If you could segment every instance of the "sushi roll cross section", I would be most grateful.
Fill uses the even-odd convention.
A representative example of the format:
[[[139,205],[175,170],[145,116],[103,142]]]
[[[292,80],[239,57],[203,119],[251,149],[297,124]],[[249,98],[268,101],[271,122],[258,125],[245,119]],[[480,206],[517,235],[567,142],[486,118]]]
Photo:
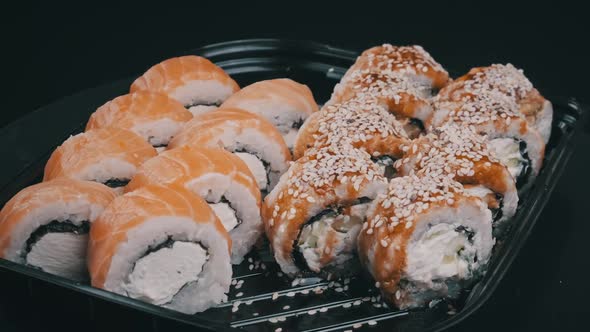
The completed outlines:
[[[431,174],[440,174],[453,177],[453,179],[463,184],[465,192],[479,197],[485,202],[492,213],[494,226],[494,231],[499,230],[516,212],[518,204],[518,195],[515,181],[505,165],[499,161],[488,147],[486,139],[468,127],[464,127],[454,123],[448,123],[435,129],[431,133],[413,141],[410,145],[404,147],[404,157],[396,162],[396,168],[401,175],[407,175],[417,172]]]
[[[372,276],[386,299],[402,309],[424,306],[432,300],[444,297],[454,298],[479,275],[483,272],[490,257],[493,245],[491,213],[481,199],[470,195],[463,190],[462,185],[448,176],[412,175],[392,179],[386,194],[380,196],[370,207],[364,224],[358,239],[359,257]]]
[[[230,259],[231,239],[219,220],[205,201],[182,187],[147,185],[137,190],[117,197],[98,218],[90,231],[88,253],[88,264],[92,285],[113,292],[189,314],[200,312],[226,299],[226,294],[229,290],[232,273]]]
[[[336,85],[330,100],[325,105],[331,105],[341,103],[353,99],[367,100],[372,99],[381,104],[403,124],[406,132],[410,138],[415,138],[424,130],[423,122],[430,117],[432,110],[429,100],[432,96],[430,82],[421,77],[398,72],[386,73],[375,73],[368,70],[352,72],[349,78]]]
[[[368,205],[388,185],[378,166],[374,164],[367,153],[348,144],[348,146],[329,146],[310,150],[304,157],[297,160],[281,178],[279,183],[265,199],[262,210],[265,227],[275,258],[283,272],[292,275],[319,275],[328,278],[352,274],[358,271],[358,262],[356,256],[356,238],[361,228]]]
[[[54,180],[33,185],[22,190],[6,203],[0,213],[0,257],[15,262],[28,265],[46,272],[80,281],[87,279],[86,257],[89,227],[92,223],[116,196],[113,190],[101,184],[90,182],[64,178]]]
[[[184,108],[182,104],[164,94],[147,91],[139,91],[134,93],[129,94],[118,97],[106,103],[100,107],[91,115],[86,127],[86,131],[98,128],[102,128],[112,126],[132,131],[143,138],[155,148],[159,151],[164,150],[171,138],[179,132],[184,124],[192,118],[192,114]]]
[[[93,129],[69,138],[52,153],[45,167],[44,174],[44,181],[61,177],[65,177],[102,183],[114,189],[120,194],[140,165],[147,160],[157,155],[157,151],[141,137],[130,131],[115,127],[106,127],[98,129]]]
[[[341,104],[336,104],[326,107],[314,114],[305,122],[298,135],[295,143],[294,154],[296,159],[302,157],[309,148],[336,145],[352,145],[369,153],[375,162],[380,166],[382,174],[392,178],[395,170],[393,166],[394,161],[402,156],[401,146],[409,142],[408,137],[401,123],[381,105],[372,101],[354,99]]]
[[[517,105],[510,99],[495,91],[490,91],[471,95],[461,102],[455,102],[435,101],[435,111],[429,123],[429,130],[439,127],[448,122],[453,122],[463,126],[468,126],[478,133],[486,136],[488,145],[495,155],[508,169],[516,181],[518,187],[522,187],[532,182],[539,172],[543,162],[545,147],[542,137],[535,129],[528,124],[526,120],[518,111]]]
[[[239,108],[262,116],[274,125],[281,133],[288,147],[292,148],[298,131],[302,124],[310,115],[318,110],[317,104],[310,89],[307,86],[285,78],[260,81],[245,87],[228,98],[221,106],[224,108]]]
[[[406,46],[396,46],[389,44],[385,44],[369,48],[363,52],[345,74],[341,82],[345,82],[357,71],[366,71],[386,74],[394,72],[422,77],[429,82],[432,90],[432,94],[444,87],[450,80],[448,73],[424,48],[418,45]]]
[[[201,198],[205,199],[222,223],[232,239],[232,263],[239,264],[263,233],[263,226],[260,214],[261,200],[261,195],[255,179],[248,167],[239,157],[221,148],[213,149],[189,146],[182,146],[162,153],[143,164],[125,190],[130,192],[149,184],[156,184],[177,185],[185,188]]]
[[[183,104],[194,115],[214,110],[222,104],[227,98],[240,89],[238,85],[227,73],[207,59],[199,56],[190,55],[167,59],[153,66],[131,84],[130,92],[145,90],[164,93]]]
[[[213,112],[198,115],[186,124],[184,128],[169,144],[170,149],[186,145],[199,147],[222,148],[234,153],[244,161],[254,176],[261,191],[265,196],[276,184],[279,178],[287,169],[291,160],[291,154],[280,132],[269,122],[264,117],[236,108],[221,108]]]
[[[439,92],[439,99],[450,101],[460,101],[466,96],[473,94],[478,94],[484,91],[494,91],[500,93],[509,98],[518,105],[517,109],[527,120],[530,126],[536,129],[543,138],[545,144],[550,138],[553,113],[553,108],[551,102],[543,97],[524,74],[522,69],[518,69],[511,64],[494,64],[487,67],[479,67],[471,69],[467,74],[460,77]]]

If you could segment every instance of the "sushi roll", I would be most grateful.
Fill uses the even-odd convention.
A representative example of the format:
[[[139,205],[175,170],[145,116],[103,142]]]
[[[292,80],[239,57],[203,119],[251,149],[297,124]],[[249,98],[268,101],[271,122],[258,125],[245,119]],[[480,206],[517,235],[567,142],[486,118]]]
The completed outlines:
[[[418,45],[408,46],[394,46],[390,44],[384,44],[366,50],[361,54],[343,77],[341,82],[344,82],[350,78],[355,71],[364,71],[380,73],[387,73],[396,72],[420,77],[428,81],[434,93],[444,87],[450,80],[448,73],[439,63],[435,61],[429,53],[422,47]]]
[[[231,239],[219,220],[205,201],[183,188],[154,185],[149,185],[118,197],[111,203],[94,223],[90,231],[88,253],[88,265],[92,286],[150,303],[190,314],[202,311],[225,300],[230,286],[232,273],[230,259]]]
[[[387,73],[374,73],[367,71],[356,71],[351,74],[349,78],[336,86],[330,100],[325,105],[331,105],[344,102],[354,98],[363,99],[375,99],[386,107],[388,111],[395,115],[398,120],[403,123],[407,133],[412,138],[416,137],[424,130],[423,123],[432,113],[432,108],[428,99],[432,97],[430,82],[417,76],[405,74],[397,72]]]
[[[149,160],[141,166],[125,190],[129,192],[150,184],[180,185],[202,198],[205,199],[222,223],[232,239],[231,259],[233,264],[239,264],[263,233],[263,227],[260,214],[261,200],[261,195],[255,179],[248,167],[239,157],[222,149],[215,149],[184,146],[167,151]]]
[[[118,97],[108,102],[100,107],[91,115],[86,127],[86,131],[99,128],[113,126],[132,131],[143,138],[155,148],[160,151],[166,147],[170,139],[180,131],[184,123],[192,119],[192,114],[184,108],[182,104],[164,94],[146,91],[140,91],[133,93]]]
[[[459,125],[471,127],[477,133],[486,135],[488,147],[493,151],[495,156],[506,166],[516,182],[519,188],[523,188],[532,183],[542,167],[545,149],[545,145],[542,137],[526,120],[518,111],[518,106],[509,98],[498,92],[491,91],[475,95],[471,95],[469,99],[461,102],[435,102],[435,111],[428,123],[429,130],[442,126],[445,122],[453,122]]]
[[[129,181],[143,162],[157,155],[157,151],[141,137],[130,131],[114,127],[104,127],[106,128],[95,129],[73,136],[68,139],[52,153],[44,169],[44,182],[59,177],[66,177],[102,183],[121,193],[123,188]]]
[[[522,69],[518,69],[511,64],[504,65],[500,64],[494,64],[487,67],[479,67],[471,69],[467,74],[459,78],[439,92],[439,98],[448,101],[460,101],[472,94],[477,94],[490,90],[502,93],[518,105],[518,109],[522,115],[526,118],[530,126],[536,129],[541,135],[546,144],[549,140],[551,132],[553,113],[553,108],[551,102],[543,97],[524,74]]]
[[[216,111],[196,116],[186,124],[184,128],[169,144],[170,149],[186,145],[214,148],[223,148],[234,153],[246,163],[254,176],[261,191],[264,195],[270,191],[278,181],[279,177],[288,169],[291,158],[290,152],[280,132],[269,122],[261,116],[237,108],[221,108]]]
[[[279,183],[265,199],[262,210],[266,233],[275,257],[282,271],[290,275],[300,275],[313,274],[328,278],[348,275],[357,271],[359,267],[356,257],[356,239],[362,225],[368,204],[382,191],[387,187],[387,180],[379,174],[380,170],[371,160],[367,153],[351,146],[340,145],[310,150],[304,157],[297,160],[281,178]]]
[[[18,263],[27,265],[49,273],[80,281],[88,279],[88,272],[86,266],[86,258],[89,227],[107,206],[116,196],[113,190],[101,184],[90,182],[63,178],[32,185],[22,190],[6,203],[0,212],[0,257]]]
[[[343,143],[350,144],[357,148],[363,149],[371,155],[375,163],[379,164],[383,174],[389,177],[393,176],[393,162],[402,156],[401,146],[408,142],[408,137],[400,122],[382,106],[370,101],[354,99],[344,103],[332,105],[324,108],[319,112],[315,113],[305,122],[300,131],[295,142],[294,153],[295,158],[301,158],[307,150],[315,146],[319,147]]]
[[[230,96],[239,90],[239,86],[227,73],[207,59],[199,56],[190,55],[167,59],[153,66],[131,84],[130,92],[145,90],[164,93],[183,104],[193,115],[214,110]]]
[[[485,202],[492,213],[494,233],[500,234],[510,218],[515,215],[518,204],[518,195],[515,181],[505,165],[495,158],[494,153],[488,149],[486,139],[468,127],[463,127],[453,123],[449,123],[433,130],[427,135],[415,140],[408,146],[404,147],[404,158],[398,160],[395,165],[399,175],[407,175],[419,171],[429,174],[442,174],[446,176],[452,175],[453,179],[463,184],[464,191],[473,196],[479,197]]]
[[[494,242],[492,235],[491,213],[480,199],[464,192],[461,185],[447,176],[419,176],[413,175],[391,179],[387,193],[379,196],[370,207],[358,241],[359,259],[375,280],[385,299],[402,309],[424,306],[434,299],[446,297],[453,298],[458,296],[461,289],[469,284],[482,273],[489,259]]]
[[[279,130],[283,136],[288,147],[292,148],[295,137],[299,129],[303,123],[312,113],[317,111],[318,107],[311,91],[307,86],[285,78],[257,82],[246,87],[237,92],[226,100],[221,107],[238,108],[263,116]]]

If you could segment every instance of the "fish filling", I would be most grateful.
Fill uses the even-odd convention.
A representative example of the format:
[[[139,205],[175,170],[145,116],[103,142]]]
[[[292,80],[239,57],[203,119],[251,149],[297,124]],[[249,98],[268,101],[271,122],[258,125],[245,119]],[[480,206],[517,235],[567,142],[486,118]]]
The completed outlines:
[[[339,274],[343,272],[354,272],[356,249],[356,240],[361,229],[371,199],[363,197],[346,206],[330,207],[313,216],[302,228],[294,245],[293,256],[295,264],[303,271],[311,271],[315,273],[332,274]]]
[[[227,232],[229,232],[238,226],[243,221],[237,216],[237,212],[230,203],[223,195],[220,200],[216,202],[208,202],[209,205],[218,217],[225,228]]]
[[[380,156],[378,157],[373,157],[371,158],[379,168],[381,170],[381,174],[388,179],[392,179],[395,175],[396,174],[396,170],[394,166],[395,159],[393,157],[389,156]]]
[[[88,234],[90,227],[89,221],[83,221],[77,225],[69,221],[58,221],[54,220],[47,224],[39,227],[33,232],[27,240],[25,245],[24,258],[26,264],[40,269],[47,272],[75,279],[82,279],[87,275],[86,264],[86,257]]]
[[[269,192],[270,180],[270,164],[260,158],[256,155],[252,153],[245,151],[234,151],[235,155],[244,161],[254,176],[258,186],[264,196]]]
[[[476,247],[473,240],[475,233],[469,228],[461,225],[442,223],[430,227],[422,236],[413,243],[409,244],[407,250],[407,261],[406,270],[399,283],[400,290],[416,304],[421,305],[434,298],[446,296],[453,297],[457,296],[464,283],[474,275],[479,266]]]
[[[524,141],[512,138],[497,138],[489,141],[490,148],[495,152],[496,156],[507,168],[517,183],[517,187],[521,187],[525,183],[527,178],[531,171],[531,162],[529,156],[528,157],[527,145]]]
[[[209,258],[208,250],[198,243],[183,241],[176,241],[169,237],[165,242],[149,248],[143,256],[136,261],[123,287],[130,297],[158,305],[163,305],[171,302],[175,296],[185,287],[198,281]]]

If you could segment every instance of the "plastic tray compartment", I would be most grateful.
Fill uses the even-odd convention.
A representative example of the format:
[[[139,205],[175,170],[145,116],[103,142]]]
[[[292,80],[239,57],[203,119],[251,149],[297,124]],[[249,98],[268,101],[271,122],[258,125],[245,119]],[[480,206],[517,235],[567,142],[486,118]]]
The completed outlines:
[[[390,331],[440,330],[454,325],[472,313],[489,298],[527,238],[573,150],[571,142],[584,110],[574,99],[548,95],[554,103],[555,115],[551,140],[547,147],[544,167],[535,184],[524,194],[512,227],[504,239],[496,247],[487,274],[458,300],[452,302],[442,301],[430,308],[411,311],[401,311],[386,307],[377,299],[378,293],[365,278],[359,277],[337,283],[308,279],[298,285],[281,275],[267,250],[253,251],[243,264],[234,268],[234,284],[229,295],[229,302],[200,314],[186,315],[111,293],[0,259],[0,277],[12,284],[6,296],[30,309],[31,302],[40,308],[27,311],[25,315],[34,319],[62,316],[66,310],[70,319],[90,320],[99,325],[106,321],[128,322],[135,329],[150,330],[174,321],[177,327],[188,327],[212,331],[217,330],[275,331],[280,327],[284,331],[308,331],[373,330],[383,328]],[[256,39],[214,44],[189,52],[207,57],[223,68],[242,86],[261,80],[282,77],[287,77],[309,85],[319,103],[327,100],[334,86],[357,56],[356,52],[316,43],[265,39]],[[125,79],[112,84],[85,91],[42,108],[0,130],[0,141],[6,142],[0,176],[0,204],[4,203],[23,187],[40,180],[43,166],[52,150],[71,134],[81,131],[89,115],[101,104],[118,95],[126,93],[132,79]],[[16,304],[7,309],[18,314],[24,310]]]

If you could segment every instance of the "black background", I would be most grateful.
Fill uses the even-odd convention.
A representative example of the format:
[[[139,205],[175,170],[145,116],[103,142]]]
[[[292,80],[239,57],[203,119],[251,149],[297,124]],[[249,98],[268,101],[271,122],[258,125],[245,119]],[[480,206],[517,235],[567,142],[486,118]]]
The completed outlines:
[[[421,44],[444,66],[463,72],[474,66],[500,62],[510,62],[522,68],[538,89],[545,95],[574,96],[586,103],[590,102],[587,79],[589,74],[587,45],[590,28],[585,7],[560,1],[547,3],[503,3],[488,1],[480,3],[447,3],[441,0],[436,5],[416,1],[412,4],[389,1],[382,4],[365,2],[327,4],[318,0],[314,3],[294,2],[192,2],[191,6],[169,2],[108,5],[104,3],[79,3],[75,5],[31,4],[26,9],[4,13],[10,15],[2,24],[2,54],[7,57],[2,77],[6,85],[0,105],[0,127],[27,112],[65,96],[121,78],[136,75],[163,59],[205,44],[235,39],[271,37],[314,40],[348,48],[362,49],[383,42],[398,44]],[[587,166],[590,161],[590,134],[588,125],[576,141],[576,153],[531,236],[492,298],[470,318],[455,329],[461,331],[582,330],[588,328],[590,289],[590,219],[586,212],[589,196],[585,190],[590,184]],[[21,315],[6,317],[2,310],[11,304],[2,302],[2,287],[11,287],[0,282],[0,331],[4,326],[20,330],[35,328],[53,329],[74,328],[80,321],[64,318],[58,322],[32,322]]]

